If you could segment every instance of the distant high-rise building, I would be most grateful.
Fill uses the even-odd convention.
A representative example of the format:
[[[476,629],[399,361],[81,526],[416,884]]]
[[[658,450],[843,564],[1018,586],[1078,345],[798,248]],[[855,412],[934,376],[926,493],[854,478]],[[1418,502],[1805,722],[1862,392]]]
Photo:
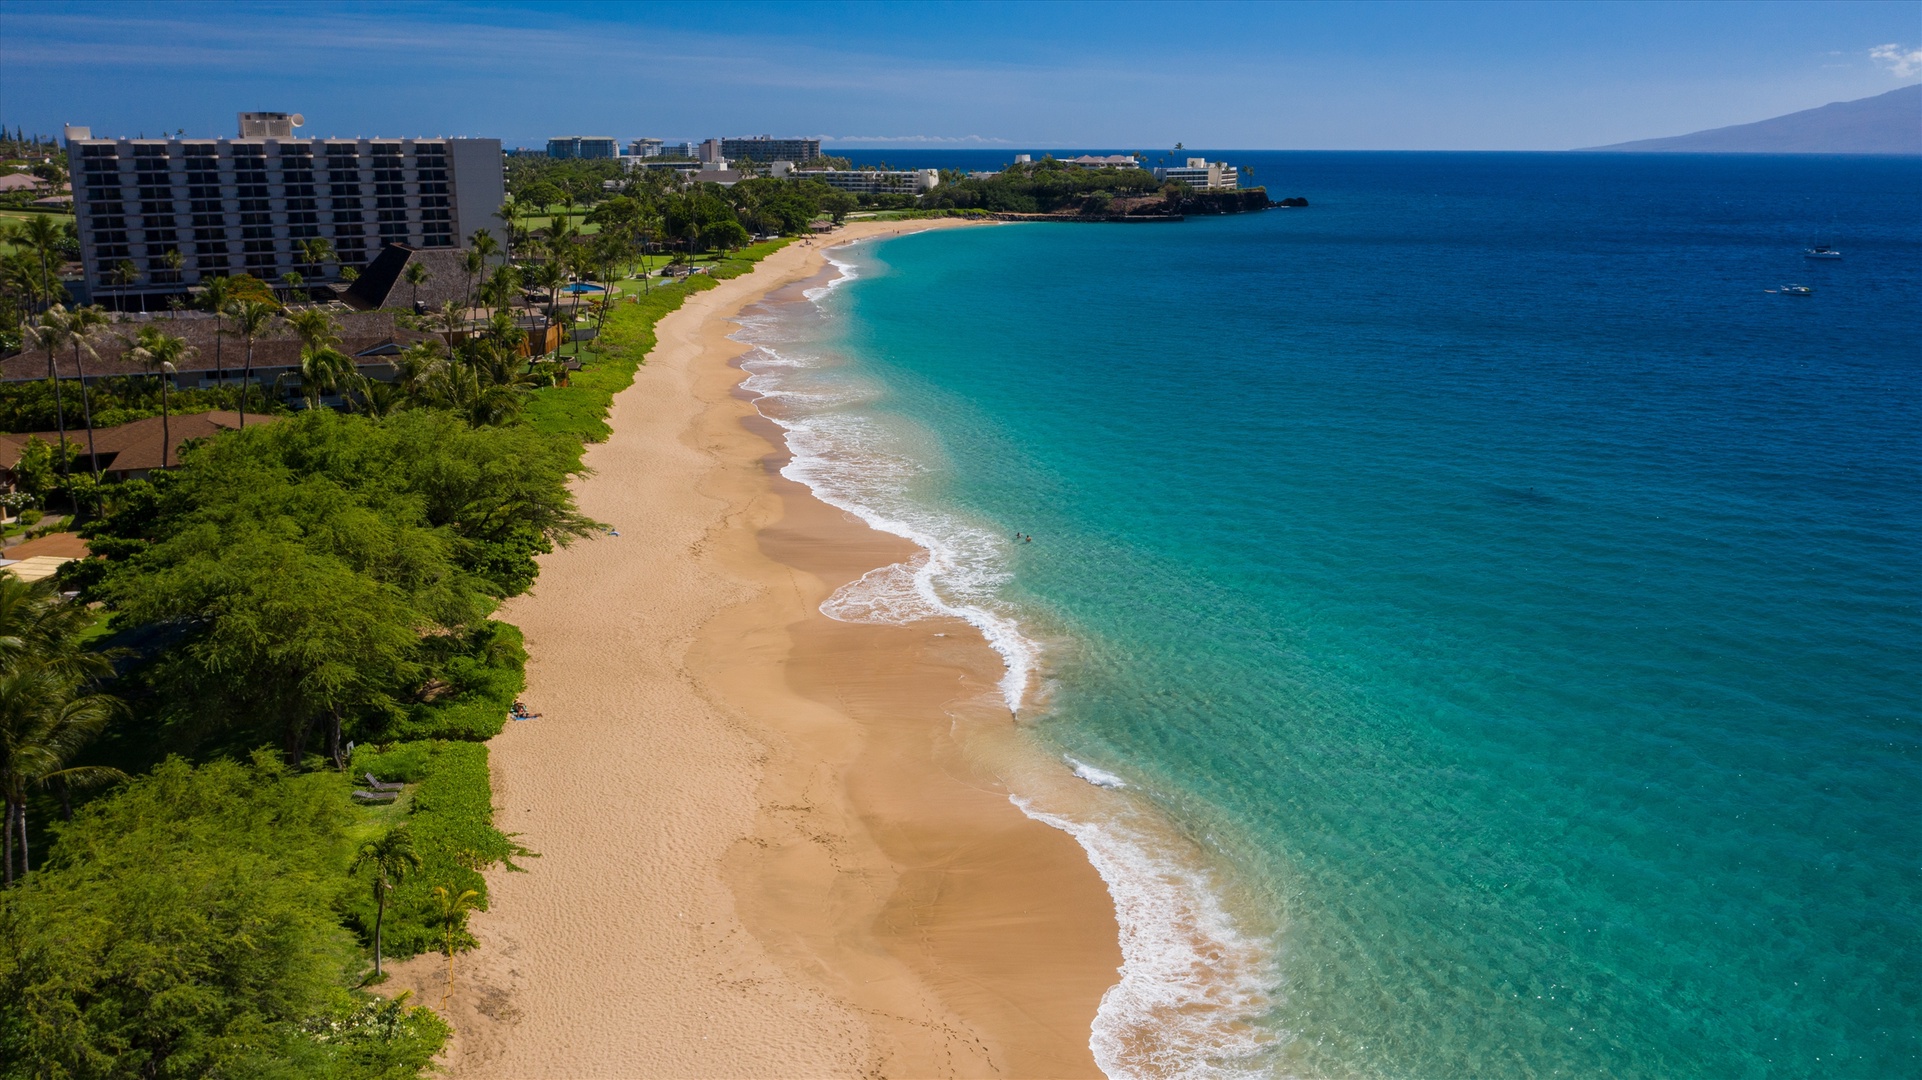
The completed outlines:
[[[590,159],[611,160],[620,156],[618,140],[610,137],[593,137],[569,136],[548,139],[547,156],[556,159]]]
[[[716,163],[724,160],[724,156],[721,140],[709,139],[703,141],[696,149],[696,157],[703,163]]]
[[[757,137],[729,138],[720,141],[720,155],[730,160],[746,160],[765,163],[777,160],[786,160],[802,165],[821,156],[821,140],[800,138],[778,139],[764,135]]]
[[[95,300],[184,293],[204,278],[243,273],[271,281],[292,270],[316,281],[344,266],[365,266],[387,242],[418,248],[452,248],[474,230],[501,231],[495,213],[503,202],[502,154],[498,139],[308,139],[285,134],[224,139],[95,139],[89,128],[69,126],[66,133],[84,275]],[[242,114],[241,129],[290,132],[298,117],[281,114]],[[328,240],[336,254],[333,263],[312,261],[306,246],[312,240]]]
[[[651,138],[636,138],[630,144],[628,150],[628,156],[638,158],[653,158],[662,156],[663,148],[665,144],[663,140]]]

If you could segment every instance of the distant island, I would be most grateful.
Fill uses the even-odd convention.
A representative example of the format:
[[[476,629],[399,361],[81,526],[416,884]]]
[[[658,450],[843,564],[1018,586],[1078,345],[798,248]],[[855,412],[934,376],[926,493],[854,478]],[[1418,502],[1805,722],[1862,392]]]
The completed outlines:
[[[1591,151],[1729,153],[1801,153],[1922,155],[1922,84],[1915,84],[1865,99],[1834,103],[1757,122],[1707,130],[1683,135],[1584,148]]]

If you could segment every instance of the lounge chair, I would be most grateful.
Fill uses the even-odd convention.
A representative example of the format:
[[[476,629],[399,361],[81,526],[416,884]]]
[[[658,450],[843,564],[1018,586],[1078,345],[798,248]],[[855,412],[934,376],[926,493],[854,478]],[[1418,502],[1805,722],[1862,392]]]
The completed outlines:
[[[397,792],[403,790],[406,785],[396,782],[381,782],[371,772],[363,774],[367,786],[375,792]]]
[[[368,792],[357,790],[351,793],[355,801],[367,804],[385,804],[395,802],[399,793],[392,791]]]

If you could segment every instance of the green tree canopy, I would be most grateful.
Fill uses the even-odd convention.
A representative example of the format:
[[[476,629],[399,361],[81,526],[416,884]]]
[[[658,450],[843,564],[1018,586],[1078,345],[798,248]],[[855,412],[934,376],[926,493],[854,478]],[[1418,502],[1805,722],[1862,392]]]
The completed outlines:
[[[361,962],[333,910],[350,880],[343,872],[351,856],[344,779],[324,773],[293,775],[264,752],[248,764],[219,760],[194,769],[178,759],[81,810],[71,824],[55,827],[55,854],[28,886],[0,892],[0,1071],[21,1077],[180,1078],[209,1076],[391,1078],[416,1076],[444,1041],[447,1027],[427,1010],[392,1006],[343,989]]]

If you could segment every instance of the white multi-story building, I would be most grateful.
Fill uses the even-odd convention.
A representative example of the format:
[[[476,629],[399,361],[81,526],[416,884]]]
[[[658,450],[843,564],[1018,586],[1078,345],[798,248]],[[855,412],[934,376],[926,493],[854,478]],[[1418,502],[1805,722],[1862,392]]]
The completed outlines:
[[[1223,162],[1209,162],[1204,158],[1188,158],[1184,167],[1155,168],[1154,175],[1161,181],[1182,181],[1197,190],[1236,190],[1239,186],[1238,168]]]
[[[243,114],[243,130],[264,133],[235,139],[95,139],[88,128],[69,126],[66,132],[85,280],[95,302],[184,293],[205,278],[243,273],[271,281],[290,271],[318,280],[344,266],[365,266],[387,242],[418,248],[453,248],[475,231],[485,230],[504,240],[496,214],[504,199],[501,142],[493,139],[398,138],[312,139],[292,136],[297,118],[284,114]],[[306,246],[312,239],[330,242],[337,260],[331,265],[311,261]]]
[[[859,194],[916,194],[939,186],[939,171],[932,169],[915,170],[797,170],[786,175],[796,180],[817,180],[837,189]]]

